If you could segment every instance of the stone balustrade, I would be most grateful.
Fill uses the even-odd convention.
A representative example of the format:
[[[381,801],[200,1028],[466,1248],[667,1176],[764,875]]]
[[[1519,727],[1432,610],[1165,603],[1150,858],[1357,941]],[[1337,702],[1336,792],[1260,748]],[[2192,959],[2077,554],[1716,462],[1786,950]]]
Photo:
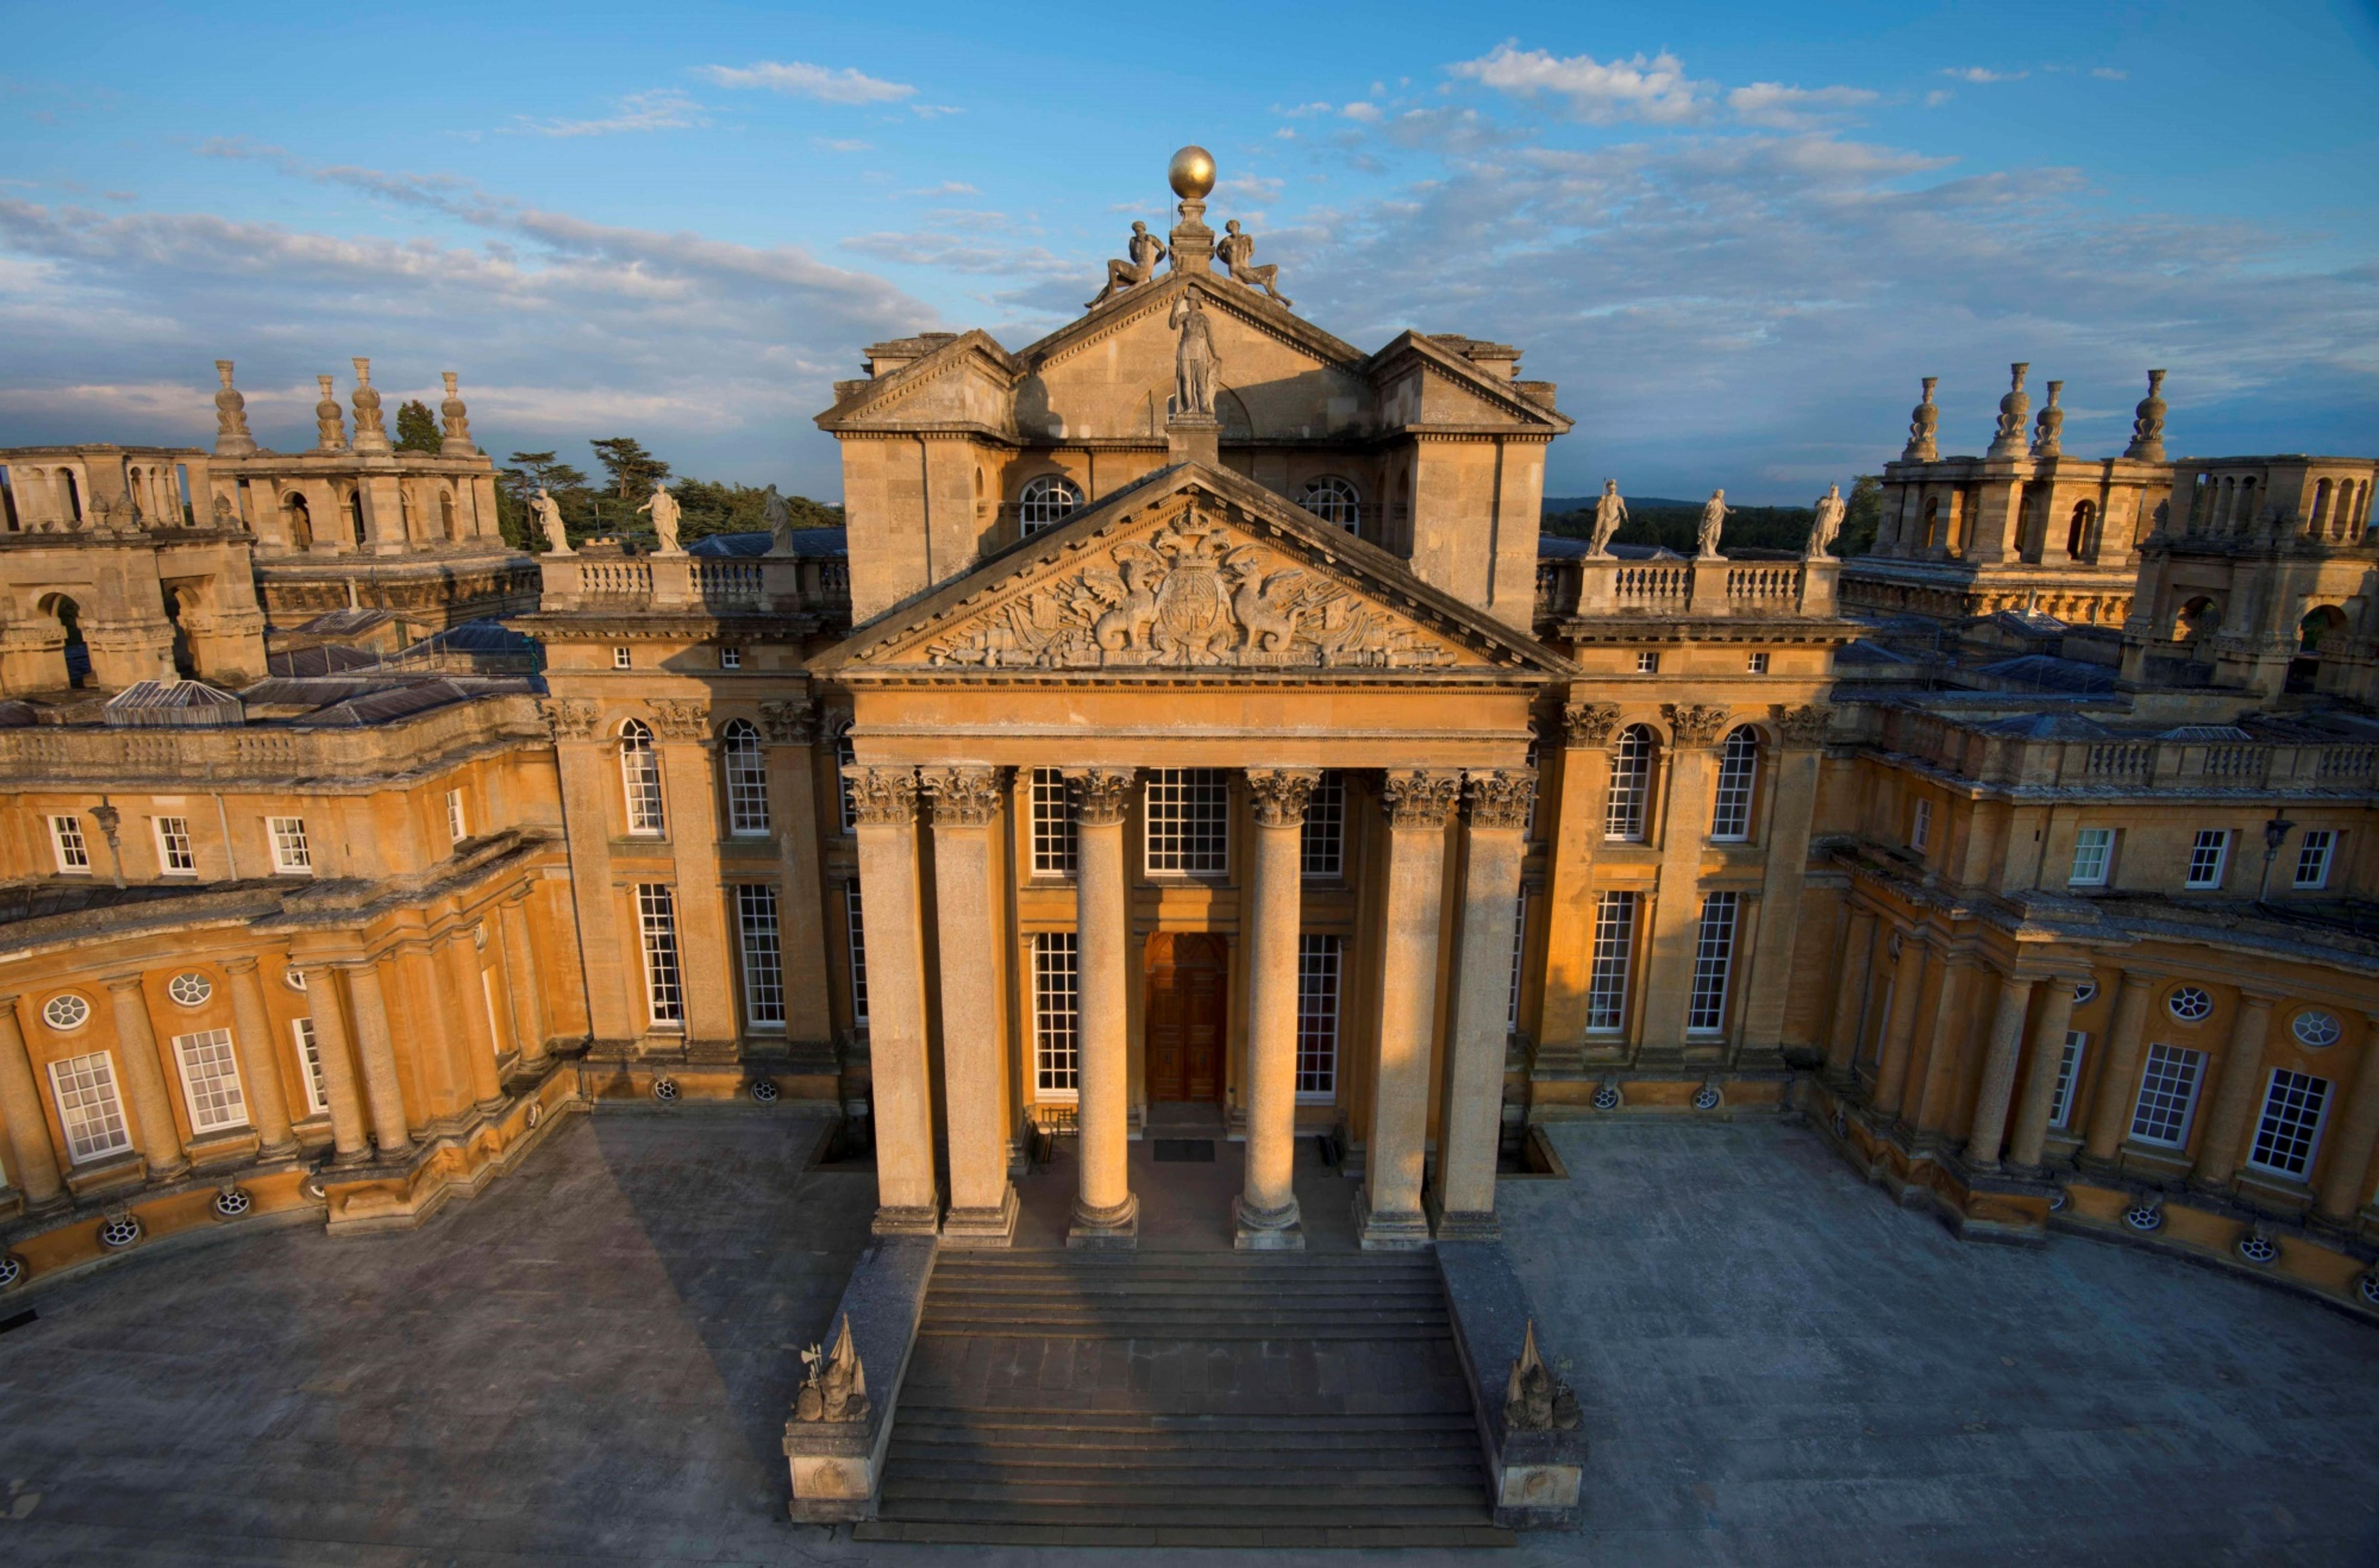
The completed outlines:
[[[598,547],[569,555],[549,553],[538,558],[542,577],[541,609],[548,613],[575,610],[711,613],[848,613],[849,567],[840,559],[810,557],[756,557],[636,556],[598,551]]]
[[[45,726],[0,730],[0,770],[26,787],[45,787],[45,781],[66,781],[78,790],[99,781],[257,782],[297,778],[343,779],[407,771],[445,754],[505,741],[547,739],[549,731],[531,694],[516,693],[490,695],[377,725],[355,728],[288,729],[274,727],[133,730],[78,726]]]
[[[1879,744],[1960,777],[2019,790],[2059,791],[2083,789],[2119,793],[2138,791],[2340,792],[2379,792],[2379,745],[2354,742],[2280,742],[2173,736],[2046,739],[1998,736],[1937,714],[1897,708],[1882,715]]]
[[[1834,613],[1840,562],[1834,559],[1754,561],[1726,559],[1656,561],[1586,557],[1541,561],[1539,566],[1537,612],[1540,619],[1587,619],[1644,615],[1740,618],[1829,616]]]

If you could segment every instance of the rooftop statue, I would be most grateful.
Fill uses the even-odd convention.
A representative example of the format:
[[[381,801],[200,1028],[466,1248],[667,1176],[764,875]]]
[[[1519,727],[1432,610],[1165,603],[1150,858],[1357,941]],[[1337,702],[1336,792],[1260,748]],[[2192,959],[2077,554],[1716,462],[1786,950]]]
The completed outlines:
[[[564,522],[558,504],[544,487],[539,487],[531,504],[552,552],[566,555],[574,553],[568,542]]]
[[[1733,510],[1724,505],[1724,490],[1716,488],[1703,509],[1699,525],[1697,552],[1699,559],[1715,559],[1720,555],[1719,548],[1724,517]]]
[[[1216,248],[1233,280],[1246,285],[1263,289],[1270,297],[1287,307],[1294,305],[1276,287],[1277,264],[1255,265],[1251,260],[1254,243],[1250,236],[1243,233],[1238,220],[1231,220],[1226,223],[1226,236]]]
[[[1805,555],[1813,559],[1830,554],[1831,545],[1839,532],[1847,511],[1837,484],[1830,485],[1826,495],[1817,499],[1814,504],[1815,514],[1811,532]]]
[[[791,522],[790,508],[773,482],[765,490],[762,505],[763,522],[772,537],[768,552],[771,556],[791,554]]]
[[[1167,322],[1179,332],[1177,346],[1177,386],[1173,415],[1213,417],[1214,380],[1219,363],[1201,299],[1194,289],[1179,297]]]
[[[658,541],[657,554],[664,555],[683,554],[679,542],[679,524],[682,508],[662,484],[656,482],[649,499],[636,509],[640,513],[648,512],[652,516]]]
[[[1123,290],[1144,283],[1152,277],[1157,265],[1166,255],[1165,246],[1148,231],[1145,222],[1132,223],[1132,236],[1127,246],[1128,260],[1110,259],[1107,263],[1107,280],[1105,285],[1087,306],[1093,308]]]
[[[1607,555],[1609,543],[1615,533],[1627,520],[1627,508],[1618,491],[1615,480],[1606,478],[1601,495],[1597,501],[1592,536],[1588,554],[1596,558]]]

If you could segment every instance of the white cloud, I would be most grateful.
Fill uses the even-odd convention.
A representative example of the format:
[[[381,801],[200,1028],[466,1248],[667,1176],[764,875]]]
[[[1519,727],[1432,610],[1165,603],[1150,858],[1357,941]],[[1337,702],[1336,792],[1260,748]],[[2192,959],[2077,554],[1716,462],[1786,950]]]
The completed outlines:
[[[1344,105],[1340,112],[1346,118],[1363,123],[1377,122],[1382,116],[1382,110],[1375,104],[1366,102],[1352,102]]]
[[[592,120],[555,120],[516,115],[513,129],[525,134],[562,138],[700,127],[707,124],[701,103],[675,90],[656,90],[630,94],[618,101],[616,112],[607,118]]]
[[[2107,80],[2119,81],[2127,80],[2129,73],[2122,69],[2100,66],[2093,68],[2090,74],[2095,78]]]
[[[1273,106],[1271,112],[1280,116],[1293,118],[1306,117],[1317,115],[1326,115],[1332,112],[1333,105],[1325,102],[1314,102],[1284,107],[1277,105]]]
[[[851,153],[872,150],[873,144],[864,140],[852,139],[813,138],[814,143],[825,150],[841,153]]]
[[[1805,89],[1775,83],[1756,82],[1727,93],[1727,105],[1744,123],[1776,128],[1793,128],[1818,123],[1874,103],[1878,95],[1872,90],[1842,86]]]
[[[896,194],[902,198],[927,198],[981,194],[978,188],[971,184],[956,181],[946,181],[936,186],[901,191]]]
[[[1543,50],[1520,51],[1507,42],[1483,57],[1450,66],[1452,73],[1500,91],[1530,98],[1544,94],[1564,99],[1571,115],[1593,124],[1632,119],[1659,123],[1679,123],[1697,118],[1704,109],[1699,93],[1707,85],[1687,78],[1682,62],[1669,53],[1603,63],[1585,54],[1559,58]]]
[[[1277,200],[1284,191],[1286,183],[1282,178],[1250,175],[1234,176],[1221,180],[1216,186],[1213,194],[1216,200],[1223,201],[1235,199],[1258,204],[1268,204]]]
[[[960,115],[965,112],[962,108],[950,105],[920,103],[908,105],[912,114],[918,117],[930,120],[936,117]]]
[[[2024,70],[2003,72],[1978,66],[1943,67],[1938,74],[1977,85],[1999,83],[2024,79],[2030,73]]]
[[[757,62],[743,67],[707,66],[695,68],[698,74],[722,87],[736,89],[761,89],[830,103],[861,104],[899,102],[914,96],[918,89],[911,85],[872,78],[852,67],[832,68],[802,62]]]
[[[1923,103],[1926,107],[1938,107],[1950,102],[1954,98],[1955,94],[1948,90],[1931,90],[1926,94]]]

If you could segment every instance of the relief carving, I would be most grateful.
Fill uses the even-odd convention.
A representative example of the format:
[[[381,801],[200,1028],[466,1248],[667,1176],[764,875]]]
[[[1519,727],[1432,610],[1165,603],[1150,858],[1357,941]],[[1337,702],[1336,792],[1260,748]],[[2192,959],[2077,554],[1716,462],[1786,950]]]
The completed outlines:
[[[1418,771],[1388,774],[1383,790],[1393,829],[1442,829],[1450,819],[1460,796],[1462,778],[1459,773]]]
[[[542,712],[558,739],[581,740],[592,738],[598,712],[594,703],[585,700],[548,698],[539,703]]]
[[[807,743],[813,739],[816,707],[808,701],[779,700],[760,703],[758,711],[764,734],[769,742],[783,743]]]
[[[1000,802],[1002,768],[984,766],[948,766],[922,770],[921,786],[930,802],[933,819],[936,825],[980,826],[991,823]]]
[[[1528,824],[1535,790],[1534,774],[1527,769],[1502,769],[1467,774],[1471,826],[1484,829],[1524,829]]]
[[[701,699],[660,698],[650,701],[655,732],[664,740],[692,740],[703,738],[706,728],[707,704]]]
[[[1564,706],[1562,718],[1565,748],[1574,749],[1600,749],[1608,744],[1617,724],[1621,710],[1614,705],[1599,703],[1571,703]]]
[[[1675,744],[1689,746],[1701,746],[1712,743],[1726,725],[1730,714],[1725,707],[1709,705],[1689,705],[1663,704],[1662,713],[1671,725]]]
[[[915,822],[918,790],[915,777],[912,769],[865,766],[855,766],[843,770],[851,789],[854,814],[857,824],[904,826]]]
[[[1257,544],[1234,544],[1232,533],[1190,513],[1142,541],[1128,540],[1115,546],[1106,562],[1023,592],[985,618],[925,648],[934,666],[1105,669],[1141,668],[1431,668],[1454,663],[1454,655],[1383,611]]]

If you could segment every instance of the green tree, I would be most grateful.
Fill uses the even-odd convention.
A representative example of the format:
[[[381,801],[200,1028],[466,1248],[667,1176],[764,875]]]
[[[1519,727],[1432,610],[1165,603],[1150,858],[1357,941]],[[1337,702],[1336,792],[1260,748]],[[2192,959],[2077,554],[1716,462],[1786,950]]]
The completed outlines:
[[[633,438],[619,437],[589,441],[598,458],[609,475],[614,492],[622,499],[637,504],[646,499],[656,484],[670,477],[672,471],[670,464],[655,457]]]
[[[441,435],[438,419],[427,404],[417,399],[405,402],[398,410],[396,420],[398,435],[393,446],[396,451],[436,453],[441,450]]]
[[[593,493],[587,489],[585,473],[572,465],[557,462],[555,451],[515,452],[511,454],[509,466],[499,469],[499,525],[507,528],[506,537],[540,551],[545,546],[542,531],[536,525],[530,503],[539,487],[546,488],[561,507],[567,531],[574,537],[597,532],[598,516]]]
[[[1833,548],[1838,556],[1846,557],[1866,553],[1873,549],[1879,528],[1881,514],[1881,483],[1879,475],[1855,476],[1853,491],[1845,500],[1846,507],[1842,526]]]

